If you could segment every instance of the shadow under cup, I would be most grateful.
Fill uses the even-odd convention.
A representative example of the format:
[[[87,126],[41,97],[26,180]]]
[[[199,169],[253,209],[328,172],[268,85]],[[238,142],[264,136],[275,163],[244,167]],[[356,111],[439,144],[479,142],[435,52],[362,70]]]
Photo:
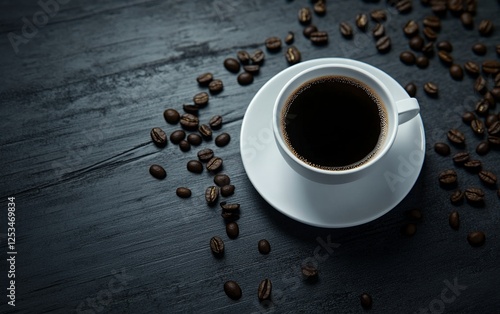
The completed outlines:
[[[281,90],[275,102],[273,113],[273,132],[280,152],[286,161],[296,172],[313,181],[326,184],[339,184],[351,182],[367,174],[390,149],[396,137],[398,125],[411,119],[419,113],[418,103],[414,97],[395,102],[390,92],[382,82],[367,71],[349,65],[329,64],[310,68],[296,75]]]

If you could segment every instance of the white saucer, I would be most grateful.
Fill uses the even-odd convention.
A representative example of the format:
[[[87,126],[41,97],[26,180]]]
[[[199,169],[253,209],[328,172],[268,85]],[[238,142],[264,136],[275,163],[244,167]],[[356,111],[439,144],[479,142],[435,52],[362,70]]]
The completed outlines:
[[[415,183],[422,167],[425,153],[425,138],[423,124],[420,115],[400,126],[393,147],[368,176],[353,182],[339,185],[329,185],[313,182],[294,172],[281,155],[274,140],[271,123],[274,101],[284,84],[295,75],[305,69],[317,65],[328,63],[342,63],[356,65],[374,74],[393,92],[395,101],[409,97],[404,89],[392,78],[384,72],[367,64],[349,59],[333,58],[325,58],[307,61],[288,68],[276,75],[263,86],[254,97],[247,109],[242,124],[240,143],[243,165],[250,180],[260,195],[274,208],[293,219],[309,225],[332,228],[355,226],[374,220],[392,209],[403,200]]]

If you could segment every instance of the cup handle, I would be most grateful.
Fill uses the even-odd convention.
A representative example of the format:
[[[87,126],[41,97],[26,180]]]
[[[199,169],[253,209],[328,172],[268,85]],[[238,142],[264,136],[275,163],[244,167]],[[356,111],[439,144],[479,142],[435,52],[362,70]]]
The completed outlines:
[[[396,102],[398,114],[399,118],[398,117],[399,124],[402,124],[412,119],[419,113],[420,109],[418,102],[415,98],[407,98]]]

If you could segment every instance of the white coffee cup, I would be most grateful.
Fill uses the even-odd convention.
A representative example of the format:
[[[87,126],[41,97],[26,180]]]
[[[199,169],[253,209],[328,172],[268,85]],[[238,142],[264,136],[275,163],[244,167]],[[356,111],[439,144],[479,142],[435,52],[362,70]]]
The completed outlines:
[[[274,104],[272,124],[275,139],[280,152],[292,169],[307,179],[324,184],[340,184],[354,181],[366,175],[377,166],[379,160],[383,158],[391,148],[395,140],[400,125],[414,118],[419,112],[419,104],[415,98],[409,98],[399,101],[395,101],[390,91],[377,77],[367,71],[355,66],[338,63],[334,63],[312,67],[301,72],[288,81],[281,90]],[[285,139],[283,120],[284,110],[290,97],[301,87],[305,84],[326,76],[338,76],[361,82],[377,95],[386,114],[387,123],[383,140],[370,158],[365,162],[352,168],[339,170],[332,170],[316,167],[302,160],[294,154]],[[342,150],[336,153],[342,154]]]

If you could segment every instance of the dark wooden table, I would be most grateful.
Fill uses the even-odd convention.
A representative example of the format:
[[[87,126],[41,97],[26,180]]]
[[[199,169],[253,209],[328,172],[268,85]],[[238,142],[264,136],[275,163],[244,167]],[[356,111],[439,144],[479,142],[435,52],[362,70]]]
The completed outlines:
[[[1,262],[1,312],[114,313],[261,313],[363,313],[358,296],[366,290],[373,298],[372,313],[500,313],[500,248],[500,201],[495,189],[482,185],[477,176],[454,166],[450,157],[437,156],[432,145],[446,140],[446,131],[455,127],[466,133],[466,149],[488,169],[500,175],[499,150],[495,149],[485,156],[477,156],[474,149],[480,140],[460,119],[463,112],[474,109],[474,103],[482,97],[472,90],[474,79],[468,76],[455,82],[435,55],[426,70],[400,63],[399,54],[409,46],[401,28],[410,18],[420,22],[433,11],[414,0],[412,12],[401,15],[383,1],[328,0],[328,12],[323,18],[313,14],[313,23],[330,34],[328,46],[313,46],[304,36],[296,14],[301,7],[312,6],[310,1],[219,0],[201,1],[88,1],[72,0],[44,7],[34,1],[4,1],[0,6],[0,101],[1,207],[0,232]],[[403,202],[383,217],[361,226],[341,229],[316,228],[298,223],[272,208],[255,190],[244,171],[240,154],[240,130],[246,107],[263,84],[288,66],[283,49],[277,53],[266,52],[265,62],[252,85],[242,87],[222,65],[224,58],[235,56],[238,50],[265,49],[264,40],[272,35],[282,38],[292,30],[303,61],[323,57],[345,57],[367,62],[384,70],[403,85],[415,81],[426,133],[426,159],[419,180]],[[227,200],[241,204],[240,235],[236,240],[228,239],[219,209],[206,206],[203,193],[214,177],[205,171],[201,174],[188,173],[185,166],[201,147],[195,147],[185,153],[171,143],[161,150],[152,143],[148,132],[157,125],[169,133],[181,127],[166,124],[162,114],[166,108],[181,109],[199,91],[207,91],[196,83],[197,75],[210,71],[225,84],[223,93],[210,96],[210,104],[199,112],[202,122],[219,113],[224,119],[223,130],[233,136],[229,145],[218,149],[211,140],[201,146],[212,148],[224,159],[224,173],[230,175],[237,192]],[[455,62],[498,60],[494,45],[500,44],[499,1],[480,1],[473,30],[466,30],[450,12],[443,19],[437,40],[450,40]],[[378,9],[387,10],[386,32],[392,39],[392,50],[386,54],[378,53],[369,29],[366,34],[355,28],[353,40],[342,39],[337,27],[342,20],[353,25],[356,14]],[[447,169],[457,169],[460,187],[481,186],[485,192],[485,206],[450,205],[449,196],[452,190],[439,187],[437,173]],[[404,213],[413,208],[421,209],[424,219],[416,222],[417,232],[411,238],[400,233],[400,228],[411,221]],[[7,246],[8,197],[15,197],[15,248]],[[216,234],[226,241],[226,254],[221,260],[213,257],[207,242]],[[256,295],[259,282],[266,277],[273,281],[272,300],[260,303]],[[236,302],[225,296],[223,285],[228,279],[239,282],[244,296]],[[305,281],[301,276],[301,264],[314,263],[320,271],[318,281]],[[486,232],[486,244],[477,248],[469,246],[466,234],[477,229]],[[480,37],[477,27],[482,19],[492,19],[496,28],[490,37]],[[147,169],[155,162],[164,166],[169,174],[164,181],[153,179]],[[421,88],[429,80],[439,85],[439,98],[429,98]],[[448,214],[455,209],[460,213],[461,225],[457,232],[448,227]],[[10,282],[10,266],[15,276],[15,307],[7,305]],[[264,256],[257,251],[257,241],[264,238],[271,242],[272,252]],[[470,49],[475,42],[483,42],[488,48],[486,56],[476,56]],[[188,199],[177,198],[175,191],[178,186],[188,186],[194,194]],[[15,265],[7,260],[14,249]],[[462,150],[452,145],[452,154]]]

